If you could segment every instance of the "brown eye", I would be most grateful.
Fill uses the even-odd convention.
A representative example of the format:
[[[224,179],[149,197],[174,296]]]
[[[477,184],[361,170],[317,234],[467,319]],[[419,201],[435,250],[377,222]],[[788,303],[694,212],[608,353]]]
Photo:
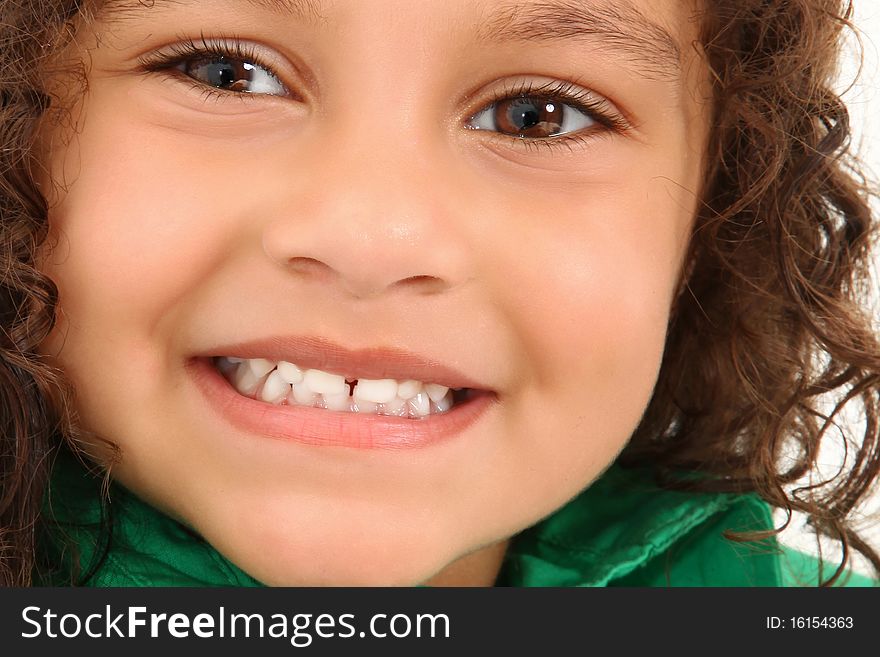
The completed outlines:
[[[502,101],[495,104],[495,122],[501,132],[514,132],[519,135],[533,137],[549,137],[561,131],[564,111],[561,105],[545,99],[516,98]]]
[[[258,64],[239,59],[216,55],[185,59],[174,68],[195,80],[213,88],[229,91],[283,96],[288,94],[287,89],[274,73]]]
[[[524,97],[520,96],[496,101],[470,119],[469,126],[475,129],[490,130],[524,138],[549,138],[590,127],[597,122],[584,112],[558,99],[547,97]]]

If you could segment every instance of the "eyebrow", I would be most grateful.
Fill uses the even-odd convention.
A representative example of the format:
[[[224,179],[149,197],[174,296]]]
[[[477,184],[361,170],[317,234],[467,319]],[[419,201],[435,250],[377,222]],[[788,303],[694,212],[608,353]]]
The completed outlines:
[[[198,3],[194,0],[101,0],[97,14],[98,18],[104,20],[124,20],[150,9],[176,5],[183,6],[192,6]],[[236,0],[240,4],[249,4],[256,8],[266,10],[280,15],[318,22],[324,20],[321,10],[321,0]]]
[[[681,74],[681,50],[669,31],[643,14],[636,6],[627,0],[541,0],[533,3],[513,3],[490,9],[491,14],[480,19],[476,31],[478,41],[493,43],[518,42],[529,43],[580,41],[614,48],[637,67],[641,76],[677,81]],[[315,23],[326,22],[321,0],[233,0],[273,13]],[[148,9],[174,5],[189,6],[196,4],[193,0],[103,0],[98,15],[103,19],[121,20]]]
[[[530,42],[584,41],[614,48],[639,67],[639,72],[645,77],[656,77],[675,81],[681,76],[681,51],[675,39],[665,28],[649,19],[633,4],[624,0],[609,2],[592,2],[588,0],[544,1],[528,4],[516,4],[504,5],[482,24],[478,31],[478,38],[491,42],[519,41]]]

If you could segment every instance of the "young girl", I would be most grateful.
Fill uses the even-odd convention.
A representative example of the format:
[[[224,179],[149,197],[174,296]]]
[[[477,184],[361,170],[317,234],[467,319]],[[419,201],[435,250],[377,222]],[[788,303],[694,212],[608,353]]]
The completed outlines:
[[[849,158],[847,112],[830,87],[849,8],[836,0],[577,0],[351,0],[71,1],[2,1],[2,441],[0,485],[0,576],[5,584],[530,585],[725,585],[840,584],[854,549],[880,569],[878,554],[853,530],[851,516],[880,469],[880,347],[862,305],[875,220]],[[818,532],[840,541],[841,563],[794,562],[779,553],[769,509],[805,512]],[[841,474],[821,487],[792,487],[815,467],[821,447],[837,439],[841,411],[856,406],[865,416]]]

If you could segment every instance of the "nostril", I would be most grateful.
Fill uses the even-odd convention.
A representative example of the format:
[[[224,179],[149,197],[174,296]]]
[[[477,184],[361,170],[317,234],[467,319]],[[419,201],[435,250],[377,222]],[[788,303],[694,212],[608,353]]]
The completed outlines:
[[[290,257],[286,262],[287,270],[310,281],[325,283],[335,283],[342,277],[334,268],[321,260],[306,256]],[[393,283],[392,287],[411,289],[424,294],[435,294],[448,286],[441,279],[428,275],[416,275],[401,279]],[[343,280],[338,283],[344,285],[351,295],[359,299],[365,299],[379,295],[385,289],[385,285],[373,286],[367,285],[367,281],[349,281]]]
[[[425,294],[435,294],[449,287],[442,279],[428,275],[417,275],[402,279],[396,282],[395,286],[415,289]]]
[[[329,279],[333,277],[333,271],[331,267],[322,261],[309,257],[295,257],[288,259],[287,263],[288,269],[296,273],[319,279]]]

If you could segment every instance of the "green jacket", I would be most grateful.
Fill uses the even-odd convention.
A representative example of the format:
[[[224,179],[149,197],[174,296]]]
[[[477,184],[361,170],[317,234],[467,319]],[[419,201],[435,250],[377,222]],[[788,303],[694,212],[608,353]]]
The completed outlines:
[[[758,545],[735,543],[722,537],[721,531],[772,528],[769,506],[754,495],[700,494],[665,491],[653,487],[644,473],[612,466],[591,486],[557,512],[514,538],[496,584],[503,586],[813,586],[818,582],[818,561],[768,540]],[[59,585],[69,583],[71,566],[65,540],[79,545],[81,564],[86,568],[95,553],[107,554],[87,584],[93,586],[261,586],[258,582],[235,566],[189,529],[152,508],[119,485],[111,485],[110,504],[114,520],[113,539],[106,551],[99,545],[101,509],[98,481],[71,456],[63,453],[56,464],[46,508],[61,523],[42,543],[47,561],[61,565],[55,573],[42,577],[41,582]],[[845,586],[872,586],[877,582],[849,572]],[[827,578],[835,569],[826,563],[823,577]]]

